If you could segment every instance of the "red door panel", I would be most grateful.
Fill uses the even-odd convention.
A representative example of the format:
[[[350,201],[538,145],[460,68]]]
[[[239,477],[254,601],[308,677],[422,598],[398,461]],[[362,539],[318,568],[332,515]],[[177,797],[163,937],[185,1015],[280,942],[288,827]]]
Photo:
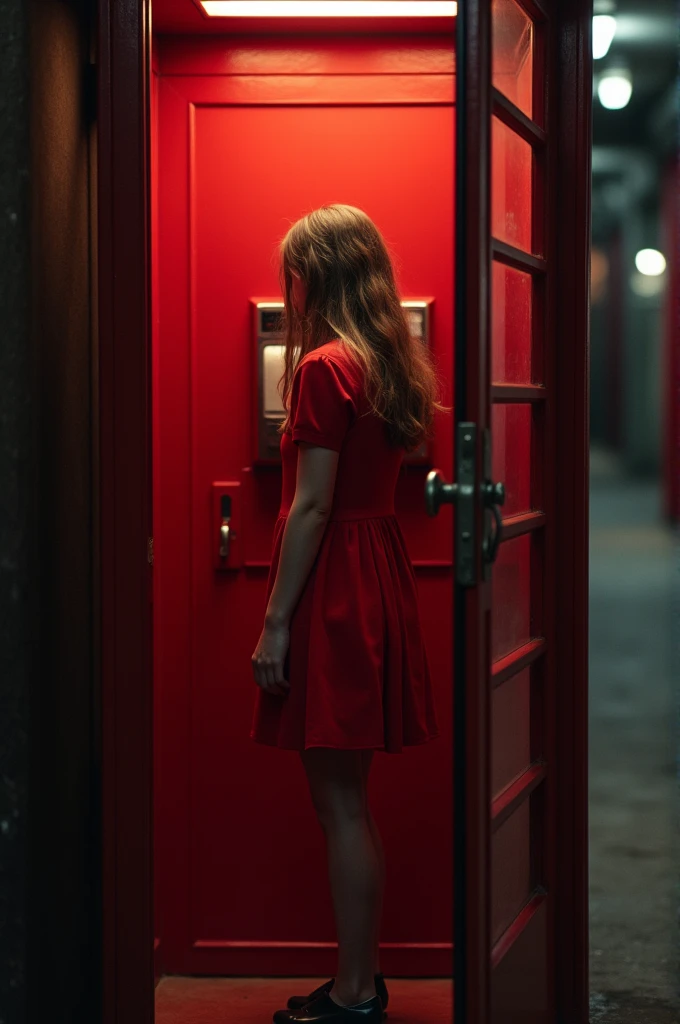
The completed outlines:
[[[271,535],[279,504],[281,475],[276,467],[251,467],[252,345],[249,301],[253,297],[279,297],[275,245],[295,218],[328,201],[360,205],[378,222],[393,252],[402,296],[434,296],[432,341],[450,405],[452,380],[453,180],[453,74],[397,75],[399,63],[380,74],[342,78],[335,75],[169,75],[160,79],[157,361],[155,484],[155,658],[161,764],[157,795],[160,840],[156,863],[161,879],[163,962],[165,972],[282,974],[332,971],[334,964],[334,932],[323,837],[316,823],[297,754],[254,744],[248,737],[255,691],[249,662],[262,624]],[[375,811],[388,853],[388,890],[382,932],[388,973],[451,974],[452,836],[451,807],[451,535],[446,521],[427,521],[422,495],[426,468],[408,467],[398,485],[397,508],[418,577],[423,621],[434,678],[442,738],[393,760],[377,754],[372,781]],[[217,571],[213,483],[240,482],[241,567]],[[433,446],[437,463],[452,471],[451,429],[440,429]],[[353,44],[338,44],[335,65]]]
[[[455,822],[456,890],[455,1017],[484,1024],[547,1024],[554,1020],[554,848],[551,843],[557,810],[548,772],[554,758],[553,724],[556,678],[550,641],[554,636],[554,602],[547,598],[558,582],[549,574],[554,540],[552,496],[556,485],[552,407],[554,339],[546,297],[552,284],[553,263],[547,244],[556,210],[549,209],[552,126],[545,118],[548,91],[546,43],[553,26],[542,5],[531,0],[472,0],[459,12],[458,43],[462,73],[459,82],[459,151],[476,154],[459,179],[457,218],[459,265],[457,280],[457,419],[476,441],[475,531],[484,541],[478,545],[475,579],[460,579],[456,597],[456,649],[465,680],[456,679]],[[492,528],[492,502],[502,506],[502,527]],[[504,484],[500,502],[494,484]],[[466,501],[459,482],[458,505]]]
[[[507,488],[503,512],[504,535],[493,571],[491,618],[491,661],[488,679],[494,685],[494,666],[503,665],[503,679],[494,688],[508,710],[507,731],[515,720],[524,725],[523,758],[515,757],[515,774],[491,790],[491,1021],[545,1024],[554,1018],[554,991],[551,936],[552,865],[547,864],[548,816],[556,812],[547,799],[545,730],[542,721],[554,693],[555,675],[546,665],[546,622],[544,596],[548,581],[545,576],[548,519],[543,501],[546,487],[553,488],[554,462],[545,462],[546,406],[552,393],[544,368],[550,365],[544,292],[549,263],[525,258],[522,253],[545,257],[548,211],[543,204],[547,193],[547,147],[549,136],[544,124],[546,85],[543,54],[547,21],[537,8],[530,14],[514,0],[492,0],[491,195],[492,276],[490,281],[492,320],[490,335],[492,466]],[[543,386],[523,389],[505,375],[506,355],[514,352],[526,384]],[[513,300],[517,313],[497,322],[509,299],[507,279],[525,286]],[[501,729],[491,738],[490,755],[492,765],[498,754],[492,742],[499,744],[501,757],[514,741]],[[525,669],[523,654],[532,643],[540,653],[537,661]],[[522,986],[512,979],[523,976]]]

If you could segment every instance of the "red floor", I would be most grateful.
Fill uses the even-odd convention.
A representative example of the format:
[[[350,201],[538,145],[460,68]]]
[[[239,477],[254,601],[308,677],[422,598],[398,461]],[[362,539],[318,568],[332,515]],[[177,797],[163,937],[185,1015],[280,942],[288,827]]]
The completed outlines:
[[[327,979],[306,978],[204,978],[169,976],[161,979],[156,989],[156,1024],[270,1024],[274,1010],[285,1007],[288,995],[308,992]],[[390,998],[386,1024],[453,1024],[452,1002],[453,992],[452,982],[448,979],[388,979],[387,984]]]

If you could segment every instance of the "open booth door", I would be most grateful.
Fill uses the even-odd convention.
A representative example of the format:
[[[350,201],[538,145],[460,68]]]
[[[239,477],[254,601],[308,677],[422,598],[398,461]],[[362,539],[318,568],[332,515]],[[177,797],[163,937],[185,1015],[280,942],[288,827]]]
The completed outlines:
[[[587,1020],[587,956],[586,699],[587,417],[582,397],[586,394],[587,311],[589,55],[588,11],[574,4],[558,25],[556,5],[530,0],[467,0],[459,6],[457,32],[457,116],[455,412],[456,482],[448,485],[436,469],[429,474],[425,498],[432,516],[444,502],[455,505],[454,813],[455,827],[454,1021],[469,1024],[535,1024]],[[559,202],[559,185],[570,169],[573,176],[570,199]],[[573,327],[566,356],[564,327]]]

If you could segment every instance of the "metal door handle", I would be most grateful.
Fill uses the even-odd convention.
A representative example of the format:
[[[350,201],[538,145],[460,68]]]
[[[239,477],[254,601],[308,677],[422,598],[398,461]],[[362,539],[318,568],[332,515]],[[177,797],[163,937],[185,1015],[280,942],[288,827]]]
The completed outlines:
[[[221,558],[228,558],[229,554],[230,541],[231,537],[231,530],[228,519],[222,521],[220,529],[220,542],[219,553]]]
[[[464,422],[457,425],[456,466],[457,483],[446,483],[440,471],[435,468],[427,474],[425,489],[425,504],[428,515],[437,516],[441,504],[456,504],[455,554],[456,580],[462,586],[474,586],[476,582],[475,555],[475,449],[476,427],[473,423]]]
[[[502,519],[499,508],[505,503],[505,489],[502,482],[494,483],[487,480],[483,486],[484,503],[487,508],[491,510],[495,523],[495,528],[493,536],[484,538],[483,547],[485,559],[488,564],[495,562],[502,537]]]
[[[455,483],[446,483],[441,473],[438,469],[433,469],[427,476],[426,480],[425,495],[425,501],[427,514],[432,517],[437,515],[441,504],[455,504],[459,486]]]
[[[441,504],[456,504],[455,554],[456,576],[458,583],[467,587],[476,585],[475,509],[476,497],[480,492],[476,491],[475,462],[476,424],[467,422],[458,424],[456,454],[457,483],[446,483],[440,470],[434,469],[427,474],[425,489],[425,503],[428,516],[437,516]],[[489,567],[496,559],[502,538],[502,519],[499,508],[505,503],[505,489],[502,483],[495,483],[489,478],[491,473],[491,447],[489,430],[484,431],[484,481],[481,485],[481,497],[485,508],[492,512],[495,528],[491,536],[484,536],[482,543],[482,559],[484,578],[488,579],[490,575]]]

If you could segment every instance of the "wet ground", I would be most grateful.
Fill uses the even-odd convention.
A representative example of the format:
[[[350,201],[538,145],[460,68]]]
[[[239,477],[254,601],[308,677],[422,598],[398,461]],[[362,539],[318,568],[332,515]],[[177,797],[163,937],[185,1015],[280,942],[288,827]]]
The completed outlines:
[[[680,548],[673,532],[662,523],[659,488],[654,482],[627,480],[605,454],[593,452],[591,497],[590,672],[589,746],[590,936],[591,1024],[680,1024],[679,808],[680,608]]]

